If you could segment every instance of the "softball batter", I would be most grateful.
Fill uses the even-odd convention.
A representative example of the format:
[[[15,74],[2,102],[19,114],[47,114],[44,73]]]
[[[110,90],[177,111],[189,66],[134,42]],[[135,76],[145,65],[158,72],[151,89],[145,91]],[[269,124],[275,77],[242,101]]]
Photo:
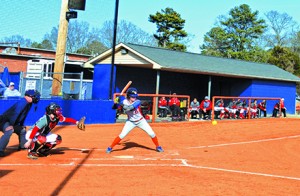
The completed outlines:
[[[163,148],[159,145],[158,140],[156,135],[148,123],[142,115],[139,109],[139,107],[141,103],[141,101],[137,99],[138,96],[136,88],[129,88],[126,93],[126,100],[124,96],[120,96],[119,99],[119,103],[123,108],[123,109],[127,115],[128,118],[119,136],[116,137],[111,145],[107,148],[106,153],[111,153],[114,146],[118,144],[134,127],[138,127],[145,131],[151,138],[156,147],[156,151],[159,152],[163,152]]]

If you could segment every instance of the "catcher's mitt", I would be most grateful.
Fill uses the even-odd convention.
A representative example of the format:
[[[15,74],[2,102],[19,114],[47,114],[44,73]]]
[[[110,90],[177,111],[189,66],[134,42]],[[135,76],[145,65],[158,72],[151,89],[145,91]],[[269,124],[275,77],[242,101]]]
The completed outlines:
[[[84,115],[78,122],[77,126],[78,128],[79,129],[83,131],[85,131],[85,121],[86,117]]]

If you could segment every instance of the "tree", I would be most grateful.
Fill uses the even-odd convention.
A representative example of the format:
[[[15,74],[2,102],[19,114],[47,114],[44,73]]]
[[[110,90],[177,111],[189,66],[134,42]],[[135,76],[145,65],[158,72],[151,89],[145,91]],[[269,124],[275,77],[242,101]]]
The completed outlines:
[[[290,50],[290,49],[285,47],[275,46],[271,51],[271,55],[268,61],[271,64],[277,65],[279,67],[291,73],[298,75],[300,75],[300,59],[298,55]]]
[[[165,8],[165,10],[161,10],[161,12],[156,12],[156,14],[154,15],[150,15],[148,20],[150,21],[148,22],[156,23],[157,29],[157,33],[153,35],[158,42],[158,46],[160,47],[177,50],[182,51],[186,51],[186,45],[181,43],[181,42],[184,38],[188,36],[187,32],[183,29],[185,24],[185,20],[181,18],[180,14],[175,11],[171,8]]]
[[[74,52],[83,47],[87,45],[87,43],[89,43],[91,42],[90,38],[89,25],[87,22],[79,22],[76,20],[70,20],[73,21],[69,23],[68,33],[67,38],[67,51],[70,52]]]
[[[108,48],[104,46],[101,42],[95,40],[93,41],[92,42],[87,44],[88,45],[81,48],[80,48],[75,52],[77,53],[86,54],[96,56],[108,49]]]
[[[75,52],[79,49],[85,47],[87,44],[92,42],[92,36],[89,29],[89,24],[86,22],[79,22],[76,20],[71,20],[68,27],[67,43],[66,50],[68,52]],[[52,45],[56,47],[57,43],[58,31],[58,27],[53,27],[50,34],[46,34],[44,37],[44,40],[48,40],[50,41]]]
[[[11,35],[13,36],[3,38],[1,41],[1,42],[6,43],[20,43],[20,46],[23,47],[30,47],[32,43],[33,42],[29,39],[27,39],[20,35]]]
[[[293,19],[293,18],[286,13],[281,14],[276,11],[270,11],[265,14],[268,22],[269,30],[264,37],[267,42],[267,46],[272,48],[276,46],[280,46],[282,47],[291,45],[291,38],[295,35],[295,31],[297,28],[297,24]]]
[[[298,31],[292,39],[292,47],[291,47],[293,52],[297,53],[300,58],[300,31]]]
[[[117,28],[117,33],[116,42],[119,43],[121,42],[126,43],[131,43],[145,45],[151,46],[155,46],[156,44],[154,37],[132,23],[124,20],[122,20],[118,23]],[[105,21],[101,29],[94,29],[92,33],[94,37],[102,43],[108,48],[112,47],[113,35],[114,24],[113,21]]]
[[[32,49],[33,48],[37,48],[50,50],[54,50],[54,48],[50,40],[43,40],[42,43],[34,42],[31,44]]]
[[[259,59],[263,59],[250,55],[257,54],[263,54],[260,52],[254,51],[259,49],[255,41],[263,34],[266,27],[264,19],[258,19],[258,11],[252,12],[249,6],[245,4],[243,4],[230,10],[228,18],[224,16],[219,17],[219,21],[216,27],[212,28],[209,32],[205,34],[204,39],[204,44],[199,48],[202,49],[202,54],[208,54],[230,58],[256,61]]]

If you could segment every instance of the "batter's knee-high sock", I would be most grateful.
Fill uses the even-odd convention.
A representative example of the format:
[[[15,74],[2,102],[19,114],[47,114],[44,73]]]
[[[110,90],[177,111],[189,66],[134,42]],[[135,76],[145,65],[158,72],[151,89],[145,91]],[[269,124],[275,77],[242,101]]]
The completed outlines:
[[[110,147],[112,148],[116,145],[121,141],[121,139],[118,135],[114,140]]]
[[[153,138],[152,139],[152,140],[156,147],[159,146],[158,140],[156,136]]]

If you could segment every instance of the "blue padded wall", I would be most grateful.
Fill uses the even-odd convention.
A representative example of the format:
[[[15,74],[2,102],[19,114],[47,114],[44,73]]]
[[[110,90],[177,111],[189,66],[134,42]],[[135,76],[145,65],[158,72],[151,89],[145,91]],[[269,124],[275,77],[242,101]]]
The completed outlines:
[[[103,99],[101,100],[106,100],[110,99],[111,96],[109,95],[110,89],[111,68],[111,64],[96,64],[94,67],[93,85],[92,92],[92,99],[96,100]],[[113,86],[112,89],[114,89],[115,67],[114,65],[113,83],[112,81]],[[114,92],[114,90],[112,90],[112,95]]]
[[[116,111],[112,109],[113,101],[105,100],[74,100],[52,99],[43,99],[36,105],[34,103],[27,117],[25,124],[27,126],[32,125],[41,117],[45,114],[45,110],[46,106],[52,102],[54,102],[58,104],[62,107],[63,111],[63,115],[67,117],[71,117],[78,120],[81,116],[86,116],[86,124],[106,124],[115,123],[115,119]],[[10,99],[6,100],[1,98],[0,103],[1,107],[0,108],[0,115],[20,99]],[[37,106],[36,112],[34,107]]]
[[[284,98],[285,100],[285,105],[287,109],[287,113],[291,114],[295,114],[295,102],[296,88],[296,84],[291,82],[268,81],[266,81],[268,80],[252,80],[252,83],[238,96],[245,97],[249,96],[256,97],[261,97],[280,98]],[[271,114],[276,101],[267,101],[267,112]]]

